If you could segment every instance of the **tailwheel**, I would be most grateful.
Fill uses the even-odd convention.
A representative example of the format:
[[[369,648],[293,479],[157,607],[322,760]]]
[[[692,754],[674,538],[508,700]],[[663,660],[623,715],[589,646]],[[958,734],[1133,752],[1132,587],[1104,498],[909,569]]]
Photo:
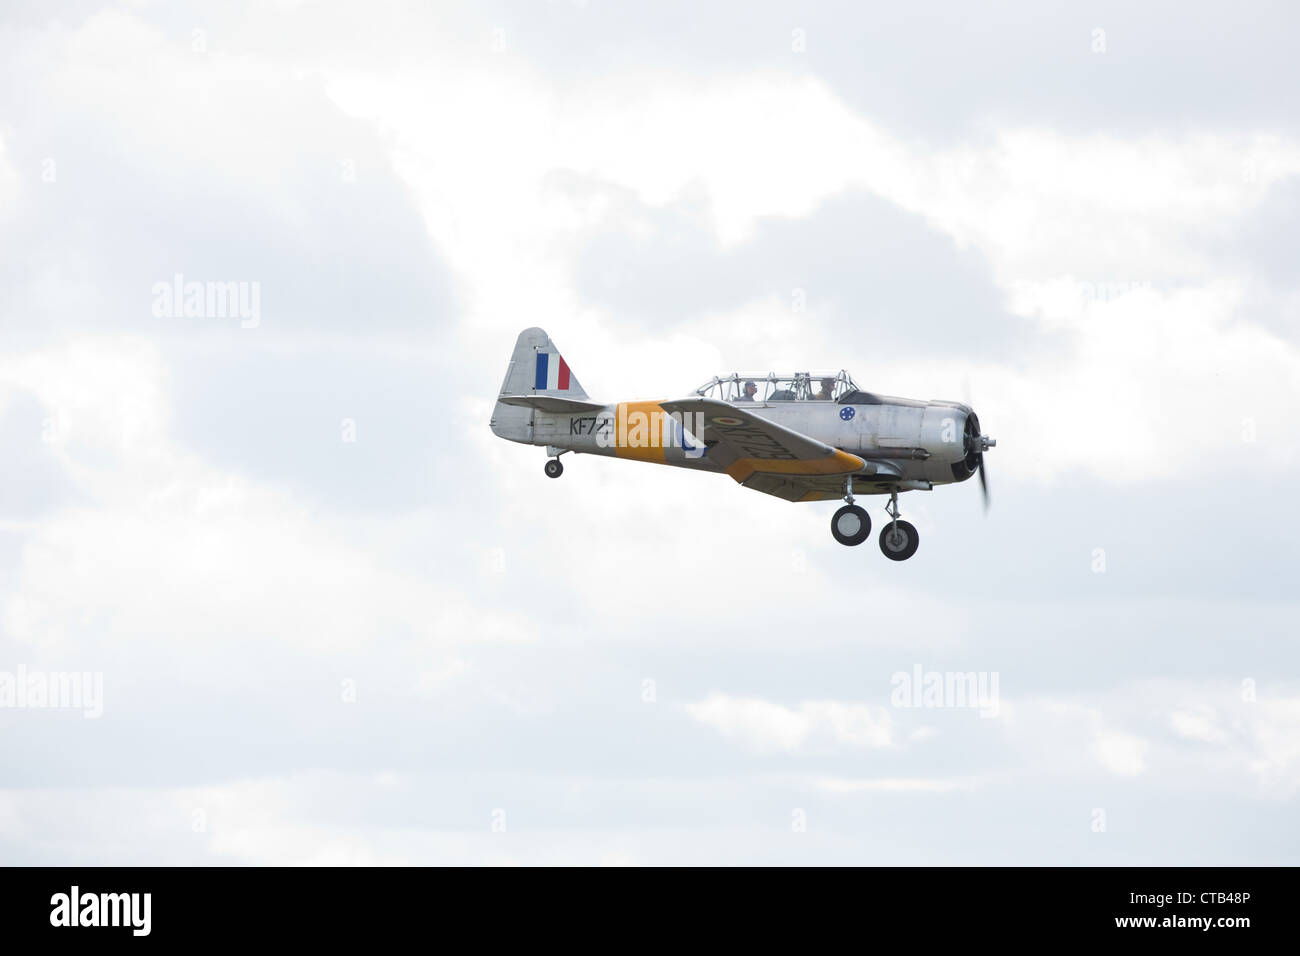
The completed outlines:
[[[900,519],[892,521],[884,526],[879,537],[879,543],[882,553],[893,561],[903,561],[914,555],[919,545],[919,538],[915,527],[909,522]]]
[[[847,546],[855,546],[861,544],[870,535],[871,525],[868,513],[860,507],[850,504],[838,509],[833,516],[831,524],[832,534],[836,541]]]
[[[564,469],[563,465],[558,458],[550,459],[545,463],[544,470],[548,478],[557,478],[561,476]]]

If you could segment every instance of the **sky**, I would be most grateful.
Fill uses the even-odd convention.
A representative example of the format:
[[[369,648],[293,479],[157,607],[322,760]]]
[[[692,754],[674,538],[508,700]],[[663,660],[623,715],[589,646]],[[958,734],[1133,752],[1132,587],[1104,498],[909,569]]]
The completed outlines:
[[[16,2],[0,10],[0,689],[0,864],[522,864],[1275,865],[1300,863],[1300,655],[1296,632],[1300,382],[1300,114],[1294,109],[1296,11],[1290,4],[1122,3],[613,3]],[[497,440],[487,425],[518,331],[543,326],[594,400],[681,397],[722,371],[845,368],[871,392],[971,402],[998,447],[986,455],[993,504],[985,514],[974,482],[901,496],[922,543],[909,562],[834,543],[827,526],[836,503],[794,504],[742,490],[727,478],[570,455],[560,481],[545,479],[543,450]],[[171,289],[198,281],[231,297],[190,311]],[[884,499],[860,499],[880,526]]]

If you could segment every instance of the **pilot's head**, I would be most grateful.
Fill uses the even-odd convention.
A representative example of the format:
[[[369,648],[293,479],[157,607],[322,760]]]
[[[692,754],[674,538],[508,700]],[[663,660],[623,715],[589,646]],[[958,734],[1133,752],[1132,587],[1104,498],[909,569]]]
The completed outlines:
[[[752,400],[755,396],[757,391],[757,387],[754,381],[747,381],[744,385],[744,391],[745,397]]]
[[[821,386],[823,391],[828,394],[834,389],[835,379],[831,377],[825,377],[821,379]]]

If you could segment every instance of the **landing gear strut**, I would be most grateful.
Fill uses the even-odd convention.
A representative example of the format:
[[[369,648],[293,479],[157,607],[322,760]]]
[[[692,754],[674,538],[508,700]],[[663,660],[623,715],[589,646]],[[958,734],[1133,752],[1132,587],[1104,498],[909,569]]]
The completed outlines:
[[[879,537],[879,543],[882,553],[888,558],[895,561],[903,561],[914,555],[919,545],[919,537],[915,528],[911,523],[901,520],[897,502],[898,494],[895,490],[891,495],[885,510],[892,520],[884,526]]]
[[[852,485],[852,476],[846,476],[845,497],[846,505],[835,512],[831,524],[832,534],[836,541],[847,546],[855,546],[861,544],[870,535],[871,525],[868,513],[863,509],[853,504]]]

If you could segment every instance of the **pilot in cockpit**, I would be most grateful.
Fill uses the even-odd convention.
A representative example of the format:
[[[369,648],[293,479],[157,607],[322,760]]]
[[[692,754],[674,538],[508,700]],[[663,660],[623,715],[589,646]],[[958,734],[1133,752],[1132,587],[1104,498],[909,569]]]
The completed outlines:
[[[754,381],[745,381],[743,395],[739,396],[737,401],[754,402],[757,391],[757,387]]]
[[[827,401],[832,400],[835,384],[835,379],[831,377],[825,377],[820,380],[821,389],[814,396],[814,400],[823,400]]]

